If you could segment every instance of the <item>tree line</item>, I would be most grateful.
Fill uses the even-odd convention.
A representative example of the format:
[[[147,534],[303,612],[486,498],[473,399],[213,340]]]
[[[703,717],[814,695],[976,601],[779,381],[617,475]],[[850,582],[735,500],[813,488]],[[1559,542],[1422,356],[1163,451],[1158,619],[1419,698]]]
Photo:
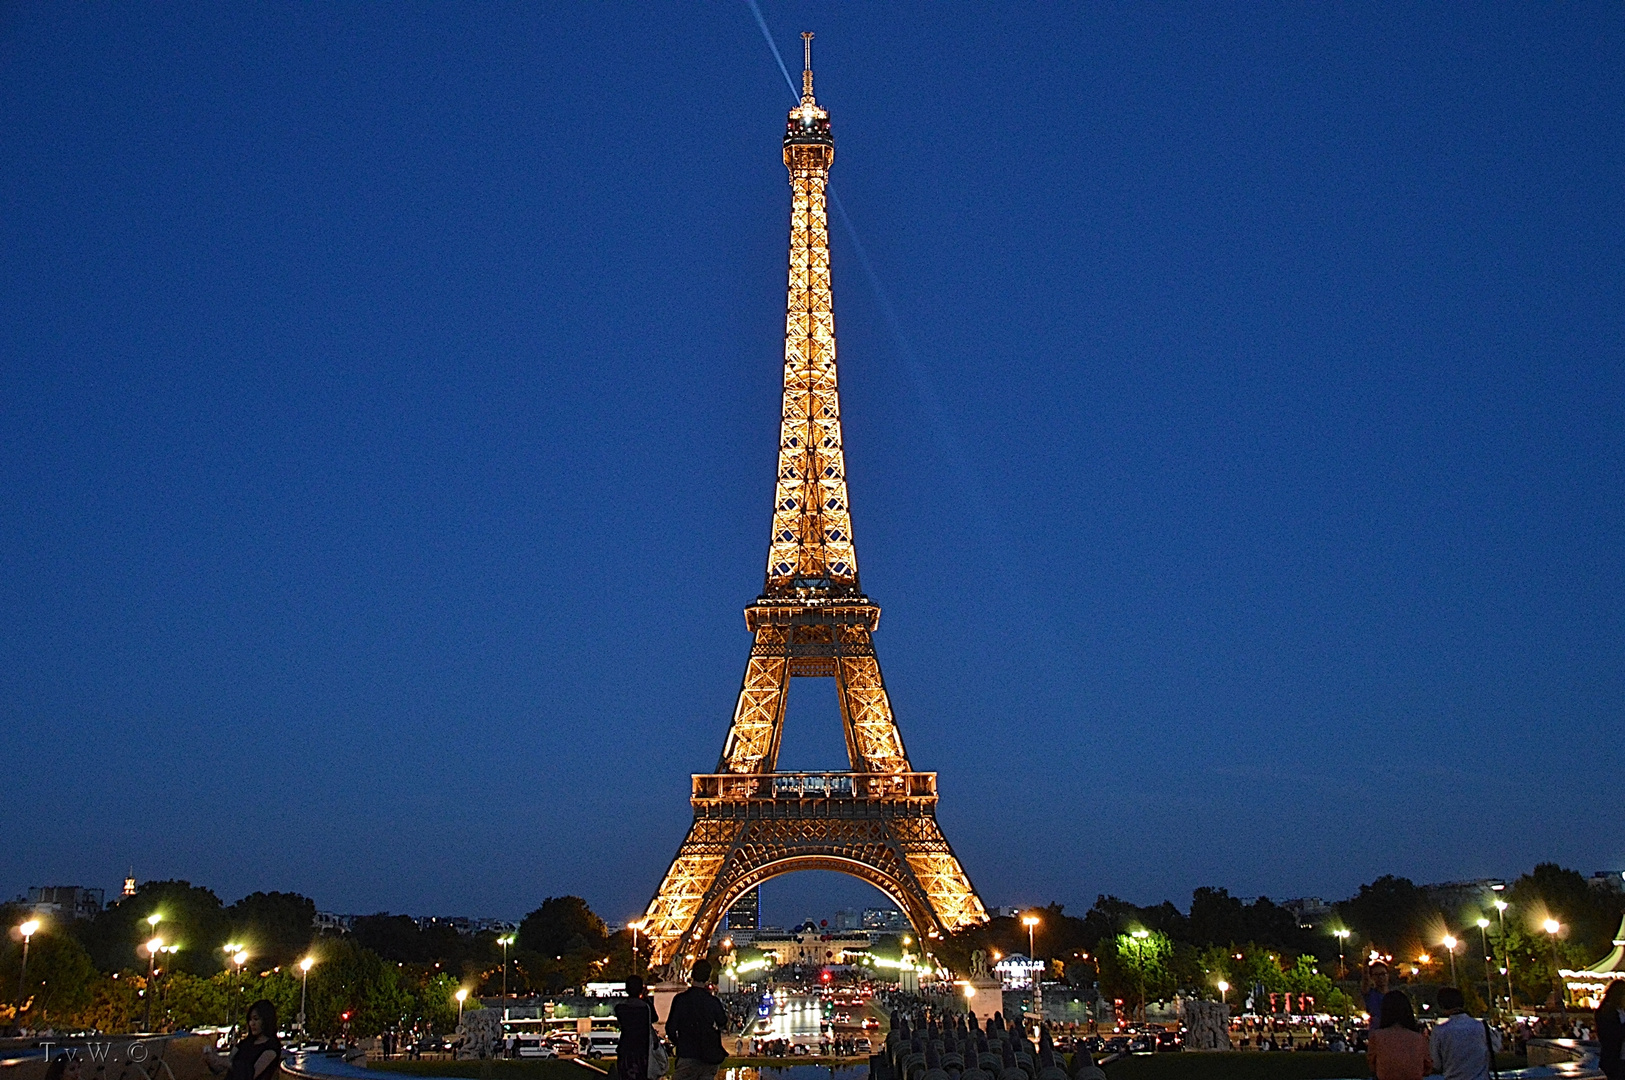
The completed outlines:
[[[1035,910],[1032,946],[1053,976],[1134,1005],[1179,994],[1240,1002],[1253,993],[1306,995],[1331,1012],[1354,1009],[1359,974],[1373,951],[1404,981],[1435,985],[1451,981],[1450,960],[1443,944],[1447,934],[1457,939],[1455,977],[1475,1006],[1481,1007],[1488,974],[1495,994],[1504,994],[1503,958],[1510,957],[1514,992],[1530,1005],[1544,1002],[1556,982],[1558,968],[1582,968],[1607,954],[1625,911],[1625,894],[1616,887],[1599,887],[1575,871],[1544,862],[1498,891],[1419,886],[1404,877],[1380,876],[1305,927],[1296,914],[1265,897],[1243,900],[1218,887],[1197,888],[1186,911],[1169,902],[1144,907],[1103,894],[1082,917],[1069,915],[1059,903]],[[1007,954],[1029,951],[1028,928],[1016,917],[998,917],[939,942],[934,951],[955,971],[967,971],[973,950]],[[1543,928],[1549,918],[1560,924],[1555,938]]]
[[[31,915],[22,904],[0,905],[0,916],[12,932],[0,948],[0,986],[23,988],[18,1000],[0,1006],[0,1027],[139,1031],[147,1017],[148,972],[156,968],[152,989],[154,1028],[165,1030],[231,1024],[254,999],[270,999],[287,1026],[297,1017],[304,983],[308,1031],[319,1036],[346,1031],[362,1036],[414,1026],[445,1032],[456,1023],[455,990],[467,989],[471,997],[494,996],[502,991],[504,951],[495,932],[464,934],[444,923],[420,924],[409,916],[383,913],[357,917],[347,933],[317,932],[314,900],[293,893],[255,892],[227,906],[209,889],[184,881],[149,881],[90,919],[43,924],[30,940],[25,975],[18,926]],[[548,898],[522,921],[507,954],[507,988],[512,994],[555,993],[593,979],[622,979],[633,970],[632,943],[628,932],[612,933],[579,896]],[[167,948],[151,963],[146,944],[156,937]],[[314,961],[306,982],[298,963],[308,956]]]

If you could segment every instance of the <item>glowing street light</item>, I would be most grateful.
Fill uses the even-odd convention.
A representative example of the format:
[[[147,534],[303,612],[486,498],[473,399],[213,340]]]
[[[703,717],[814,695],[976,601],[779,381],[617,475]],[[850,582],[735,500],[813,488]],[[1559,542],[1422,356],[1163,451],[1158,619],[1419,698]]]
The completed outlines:
[[[1493,994],[1492,971],[1493,958],[1491,954],[1487,939],[1488,918],[1481,916],[1475,922],[1481,933],[1481,942],[1483,949],[1485,978],[1486,984],[1486,1001],[1493,1009]]]
[[[1344,927],[1333,931],[1334,936],[1339,940],[1339,980],[1346,978],[1346,969],[1344,955],[1344,951],[1346,943],[1352,932]]]
[[[1442,943],[1449,953],[1451,968],[1451,977],[1452,985],[1458,985],[1455,952],[1458,941],[1453,935],[1447,933],[1442,939]]]
[[[315,962],[314,957],[308,955],[301,959],[298,965],[301,971],[301,1005],[298,1018],[298,1022],[301,1034],[307,1034],[306,1027],[306,1010],[308,979],[308,975]]]
[[[145,1028],[149,1033],[152,1029],[152,1018],[153,1000],[155,996],[156,956],[163,950],[164,944],[161,937],[155,936],[145,943],[149,956],[149,975],[145,989],[146,1005]],[[155,912],[146,919],[150,927],[156,927],[162,918]]]
[[[1149,936],[1149,931],[1143,928],[1132,930],[1130,936],[1135,941],[1140,998],[1139,1002],[1142,1022],[1145,1017],[1146,999],[1143,957],[1143,946],[1145,941]]]
[[[1560,965],[1557,948],[1557,939],[1562,925],[1556,920],[1548,917],[1543,924],[1543,928],[1549,936],[1551,947],[1553,968],[1554,992],[1561,1010],[1566,1019],[1566,995],[1563,988],[1559,971]]]
[[[21,1008],[24,997],[25,987],[26,968],[31,937],[39,930],[41,924],[38,919],[30,919],[20,924],[17,929],[23,940],[23,949],[19,977],[18,996],[18,1007]]]
[[[505,934],[498,937],[497,942],[502,948],[503,952],[502,973],[502,993],[504,1001],[504,1009],[503,1018],[507,1020],[508,974],[508,950],[515,940],[515,934]],[[634,937],[633,954],[635,968],[636,948],[636,929],[634,929]]]
[[[1042,982],[1043,968],[1039,967],[1033,972],[1034,1004],[1034,1010],[1041,1024],[1043,1015]],[[1022,924],[1027,927],[1029,934],[1029,957],[1036,963],[1035,930],[1040,921],[1039,917],[1033,912],[1023,916],[1021,920]]]
[[[1507,1007],[1510,1013],[1513,1006],[1513,988],[1511,970],[1510,952],[1507,946],[1505,926],[1505,912],[1510,905],[1498,897],[1492,902],[1498,914],[1500,940],[1503,957],[1503,972],[1506,976],[1507,988]],[[1504,885],[1491,887],[1497,891],[1503,889]]]
[[[1219,979],[1216,984],[1221,993],[1221,1003],[1227,1003],[1227,992],[1230,987],[1229,983],[1223,979]]]
[[[460,988],[456,991],[454,996],[458,1004],[458,1022],[461,1027],[464,1004],[468,996],[468,992],[466,988]]]

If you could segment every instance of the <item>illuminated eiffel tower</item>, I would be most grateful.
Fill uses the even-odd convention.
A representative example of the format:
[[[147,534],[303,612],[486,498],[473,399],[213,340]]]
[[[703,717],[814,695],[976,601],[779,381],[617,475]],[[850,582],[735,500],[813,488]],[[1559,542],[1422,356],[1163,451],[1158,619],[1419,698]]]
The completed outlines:
[[[897,901],[922,939],[986,920],[984,908],[935,820],[936,774],[913,771],[894,719],[871,638],[881,611],[860,589],[847,493],[839,412],[825,191],[834,148],[827,111],[814,100],[809,33],[805,34],[802,102],[790,111],[782,149],[792,191],[781,436],[771,538],[763,594],[744,611],[754,641],[730,730],[715,773],[692,776],[693,824],[641,922],[649,941],[651,966],[686,971],[705,952],[722,916],[739,896],[770,878],[800,870],[833,870],[864,879]],[[792,677],[835,678],[851,771],[788,774],[776,770],[789,685]]]

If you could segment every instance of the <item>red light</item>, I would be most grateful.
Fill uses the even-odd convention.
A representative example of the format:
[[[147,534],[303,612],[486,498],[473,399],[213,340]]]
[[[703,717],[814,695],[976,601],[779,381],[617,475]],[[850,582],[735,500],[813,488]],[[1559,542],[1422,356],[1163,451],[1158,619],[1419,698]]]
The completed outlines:
[[[832,981],[832,974],[825,970],[821,975],[821,979],[826,983]]]

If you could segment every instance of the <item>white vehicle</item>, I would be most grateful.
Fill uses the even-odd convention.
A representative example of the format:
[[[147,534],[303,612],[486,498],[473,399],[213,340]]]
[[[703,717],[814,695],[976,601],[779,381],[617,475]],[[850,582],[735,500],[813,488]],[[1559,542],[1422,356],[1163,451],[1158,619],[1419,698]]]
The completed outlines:
[[[620,1036],[618,1031],[594,1031],[579,1036],[578,1043],[579,1052],[583,1057],[594,1058],[616,1054]]]
[[[516,1039],[516,1057],[521,1058],[557,1059],[558,1055],[557,1050],[539,1037],[522,1037]]]

